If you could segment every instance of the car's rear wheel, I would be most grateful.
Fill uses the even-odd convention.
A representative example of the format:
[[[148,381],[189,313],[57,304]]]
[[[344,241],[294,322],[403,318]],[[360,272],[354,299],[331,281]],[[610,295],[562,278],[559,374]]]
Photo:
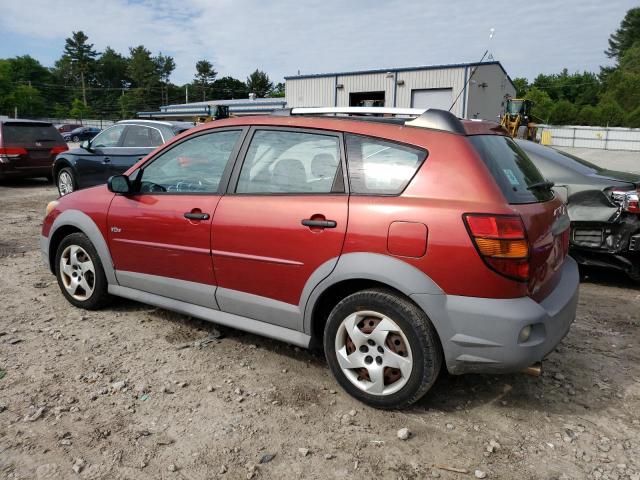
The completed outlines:
[[[333,374],[344,389],[357,399],[374,407],[389,409],[406,407],[418,400],[429,390],[437,378],[441,367],[442,355],[436,332],[424,312],[407,299],[391,291],[382,289],[372,289],[355,293],[342,300],[330,313],[325,329],[324,344],[326,357]]]
[[[60,196],[66,195],[76,190],[76,182],[74,174],[71,168],[65,167],[60,170],[57,175],[56,183]]]
[[[100,308],[108,301],[107,282],[102,264],[95,248],[89,239],[82,233],[74,233],[64,238],[58,247],[55,259],[56,275],[61,291],[70,303],[77,307],[91,310]]]

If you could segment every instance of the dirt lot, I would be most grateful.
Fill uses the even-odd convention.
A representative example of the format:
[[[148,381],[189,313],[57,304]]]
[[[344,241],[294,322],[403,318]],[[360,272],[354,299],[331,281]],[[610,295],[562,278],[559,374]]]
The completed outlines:
[[[101,312],[84,312],[71,307],[63,298],[54,279],[42,264],[37,244],[45,202],[56,197],[53,187],[37,180],[0,184],[0,376],[0,478],[16,479],[75,478],[257,479],[332,478],[426,478],[459,479],[481,477],[501,479],[640,479],[640,289],[614,274],[591,272],[583,284],[577,320],[567,338],[546,361],[543,378],[535,379],[522,375],[441,377],[432,391],[412,409],[402,412],[383,412],[367,408],[340,391],[321,357],[277,342],[225,328],[221,340],[201,342],[215,332],[214,325],[124,300]],[[466,470],[470,473],[455,473],[433,467],[434,463]],[[406,427],[413,433],[407,441],[397,439],[397,430]],[[264,455],[276,455],[269,462],[259,464]]]

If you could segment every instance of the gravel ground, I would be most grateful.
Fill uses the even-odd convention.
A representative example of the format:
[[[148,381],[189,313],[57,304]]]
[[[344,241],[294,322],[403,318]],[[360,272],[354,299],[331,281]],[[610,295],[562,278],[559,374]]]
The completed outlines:
[[[499,376],[490,375],[442,376],[430,393],[409,411],[381,412],[360,404],[339,390],[321,356],[280,343],[226,328],[217,340],[215,325],[122,299],[100,312],[77,311],[64,300],[53,277],[42,264],[37,244],[44,205],[56,195],[52,186],[38,180],[0,184],[0,290],[3,301],[0,322],[0,479],[94,478],[233,479],[417,478],[576,479],[640,479],[640,288],[612,273],[589,271],[582,287],[577,319],[569,335],[545,362],[543,377],[536,379],[519,374]],[[467,473],[450,472],[437,466],[459,469]]]

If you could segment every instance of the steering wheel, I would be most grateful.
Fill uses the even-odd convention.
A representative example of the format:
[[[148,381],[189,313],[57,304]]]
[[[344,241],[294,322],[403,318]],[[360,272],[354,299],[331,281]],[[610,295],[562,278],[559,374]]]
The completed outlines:
[[[166,192],[167,190],[164,186],[151,182],[149,182],[141,181],[140,191],[144,193],[151,193]]]

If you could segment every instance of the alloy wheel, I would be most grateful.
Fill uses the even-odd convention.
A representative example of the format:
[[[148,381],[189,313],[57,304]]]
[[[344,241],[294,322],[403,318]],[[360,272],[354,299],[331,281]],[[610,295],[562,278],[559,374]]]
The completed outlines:
[[[85,250],[81,247],[77,245],[69,245],[64,250],[60,258],[60,274],[63,285],[67,292],[75,299],[81,301],[87,300],[92,294],[94,290],[96,277],[94,264]]]
[[[59,174],[58,179],[58,188],[61,195],[62,196],[66,195],[74,191],[73,180],[71,174],[66,171],[64,171]]]
[[[392,394],[403,388],[409,379],[413,368],[413,358],[409,342],[397,323],[385,315],[374,311],[359,311],[350,315],[342,321],[338,329],[335,340],[335,350],[338,362],[342,371],[349,381],[361,390],[369,394],[383,396]]]

